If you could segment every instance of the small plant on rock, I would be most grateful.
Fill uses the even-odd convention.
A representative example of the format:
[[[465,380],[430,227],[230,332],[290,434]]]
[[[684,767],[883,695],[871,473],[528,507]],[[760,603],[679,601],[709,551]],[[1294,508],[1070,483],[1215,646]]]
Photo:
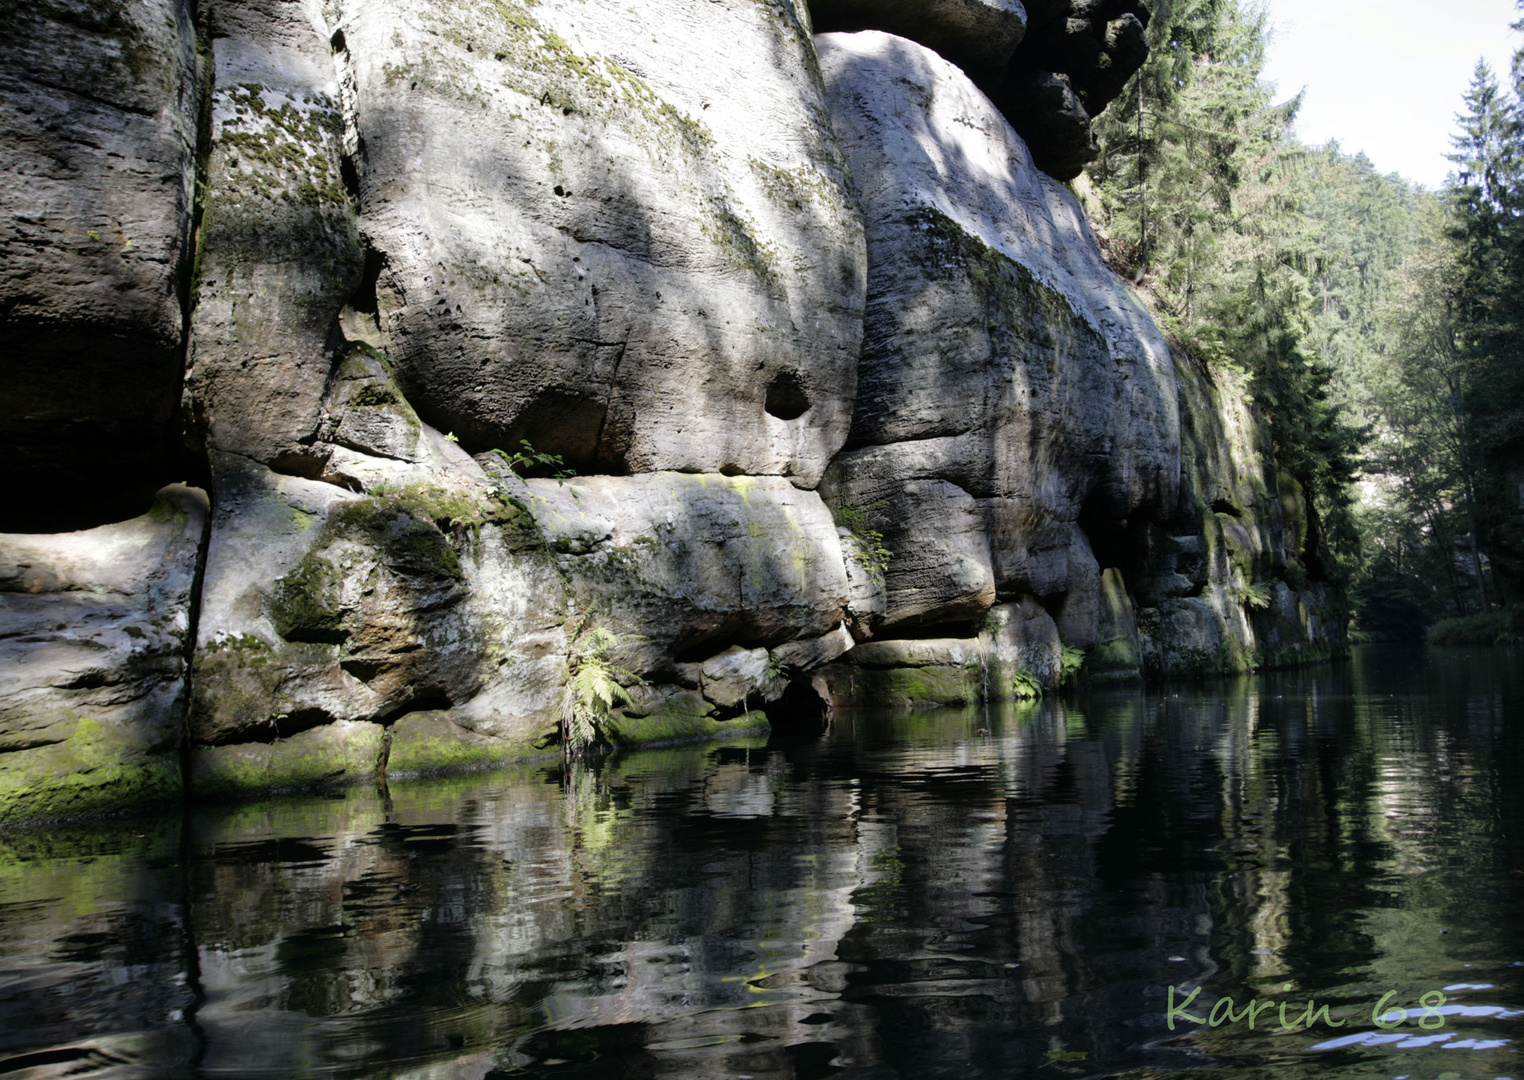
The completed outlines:
[[[565,468],[563,456],[536,451],[527,440],[520,440],[521,450],[510,452],[495,448],[492,453],[500,457],[512,474],[523,479],[524,470],[551,470],[550,475],[563,485],[565,479],[576,475],[574,470]]]
[[[1085,651],[1073,646],[1063,645],[1061,655],[1061,685],[1070,687],[1083,665],[1086,655]]]
[[[633,705],[634,701],[622,681],[644,686],[644,679],[614,661],[613,656],[623,645],[642,638],[637,634],[620,635],[598,626],[586,635],[571,656],[569,676],[564,692],[561,710],[566,748],[574,752],[583,751],[605,736],[612,709],[617,705]]]
[[[1242,595],[1242,602],[1248,607],[1255,610],[1264,610],[1270,607],[1272,599],[1271,591],[1265,583],[1245,585]]]
[[[1043,696],[1043,688],[1040,681],[1032,674],[1025,672],[1017,672],[1012,678],[1012,696],[1018,700],[1037,700]]]

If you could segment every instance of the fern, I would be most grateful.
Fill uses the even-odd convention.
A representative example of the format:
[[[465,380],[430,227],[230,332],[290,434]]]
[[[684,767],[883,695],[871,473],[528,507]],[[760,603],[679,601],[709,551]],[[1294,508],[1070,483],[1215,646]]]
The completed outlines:
[[[1242,595],[1242,602],[1247,606],[1256,610],[1264,610],[1270,608],[1272,597],[1269,587],[1264,584],[1250,584],[1244,587]]]
[[[1061,684],[1066,686],[1071,684],[1083,665],[1086,655],[1085,651],[1073,646],[1063,645],[1061,656]]]
[[[586,635],[571,657],[569,677],[563,695],[561,710],[566,746],[573,751],[583,751],[605,737],[608,721],[615,706],[632,706],[635,702],[620,679],[644,686],[644,680],[628,669],[613,662],[613,654],[626,643],[641,639],[641,634],[618,635],[602,627],[596,627]]]
[[[1017,672],[1012,678],[1012,695],[1018,700],[1033,700],[1040,699],[1043,695],[1043,689],[1039,680],[1034,676],[1026,672]]]

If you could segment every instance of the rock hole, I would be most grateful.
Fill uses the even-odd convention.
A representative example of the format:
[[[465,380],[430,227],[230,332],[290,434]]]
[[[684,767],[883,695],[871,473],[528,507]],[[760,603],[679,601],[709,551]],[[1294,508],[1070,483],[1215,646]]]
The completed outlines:
[[[346,190],[357,206],[360,199],[360,189],[358,169],[353,155],[345,154],[341,156],[340,163],[341,180]]]
[[[928,623],[898,626],[883,635],[876,636],[874,640],[915,640],[957,638],[976,638],[979,632],[978,622],[974,620]]]
[[[345,36],[342,30],[336,30],[331,37],[330,42],[333,52],[340,53],[348,51]]]
[[[1211,505],[1211,510],[1215,513],[1225,514],[1237,518],[1242,516],[1241,510],[1231,502],[1225,499],[1220,498],[1213,501]]]
[[[367,244],[365,251],[361,280],[350,300],[348,306],[356,311],[373,317],[378,315],[377,288],[381,274],[387,263],[386,255]]]
[[[561,457],[562,467],[580,473],[622,474],[627,470],[621,456],[601,444],[607,409],[606,401],[566,389],[551,389],[543,392],[521,410],[518,419],[502,436],[502,441],[480,448],[486,452],[498,447],[511,451],[520,450],[522,440],[527,440],[535,451]],[[521,471],[526,475],[553,475],[559,468],[552,466],[538,467],[528,466]],[[465,424],[453,428],[459,432]]]
[[[785,421],[793,420],[804,414],[811,406],[798,373],[791,371],[783,371],[776,375],[768,386],[764,407],[768,414]]]

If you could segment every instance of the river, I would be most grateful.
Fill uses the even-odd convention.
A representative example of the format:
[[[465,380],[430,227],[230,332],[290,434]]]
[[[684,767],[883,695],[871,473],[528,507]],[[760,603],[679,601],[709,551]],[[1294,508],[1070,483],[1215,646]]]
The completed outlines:
[[[967,710],[839,714],[826,730],[608,755],[568,770],[550,762],[499,772],[0,834],[0,1074],[11,1080],[69,1077],[664,1078],[780,1080],[1152,1076],[1188,1069],[1209,1077],[1499,1077],[1524,1075],[1524,782],[1524,673],[1514,652],[1361,646],[1350,661],[1321,668]]]

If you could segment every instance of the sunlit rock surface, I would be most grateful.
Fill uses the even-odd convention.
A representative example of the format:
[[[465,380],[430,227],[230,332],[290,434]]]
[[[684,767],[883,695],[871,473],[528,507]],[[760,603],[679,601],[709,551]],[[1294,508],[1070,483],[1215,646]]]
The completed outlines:
[[[561,586],[552,560],[528,512],[493,486],[470,458],[434,433],[427,480],[412,479],[401,462],[372,458],[374,468],[393,467],[391,486],[374,480],[369,494],[353,493],[333,484],[282,475],[232,455],[214,458],[220,492],[208,553],[189,727],[194,790],[209,792],[367,778],[389,769],[412,771],[488,764],[536,752],[549,741],[558,719],[565,651]],[[429,714],[432,725],[423,736],[414,729],[424,721],[412,714]],[[403,733],[396,761],[389,752]]]
[[[840,150],[826,112],[806,15],[792,0],[740,4],[679,0],[656,7],[606,0],[433,5],[386,0],[339,6],[334,57],[343,82],[357,197],[372,268],[345,330],[372,334],[394,357],[402,384],[420,414],[476,452],[528,442],[585,473],[670,471],[789,476],[811,488],[844,438],[852,408],[864,289],[863,239]]]

